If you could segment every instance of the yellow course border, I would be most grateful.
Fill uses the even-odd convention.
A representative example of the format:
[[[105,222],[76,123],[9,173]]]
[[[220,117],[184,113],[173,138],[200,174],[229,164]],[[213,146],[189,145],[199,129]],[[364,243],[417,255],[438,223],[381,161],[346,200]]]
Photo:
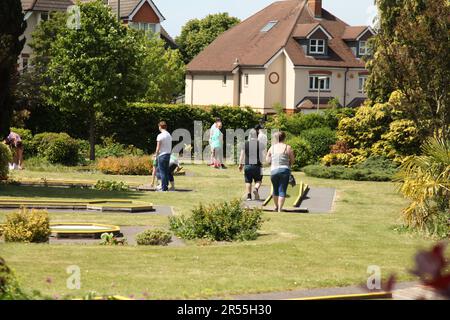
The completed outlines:
[[[306,301],[313,301],[318,300],[316,301],[325,300],[361,300],[384,299],[390,299],[394,298],[392,292],[379,292],[375,293],[356,294],[342,295],[334,295],[318,297],[314,297],[298,298],[289,299],[287,300]]]
[[[113,233],[120,232],[120,227],[118,226],[101,224],[93,223],[52,223],[51,222],[50,227],[52,233],[61,234],[94,234]],[[108,228],[110,229],[102,230],[60,230],[56,231],[51,228],[55,226],[93,226],[100,227]]]

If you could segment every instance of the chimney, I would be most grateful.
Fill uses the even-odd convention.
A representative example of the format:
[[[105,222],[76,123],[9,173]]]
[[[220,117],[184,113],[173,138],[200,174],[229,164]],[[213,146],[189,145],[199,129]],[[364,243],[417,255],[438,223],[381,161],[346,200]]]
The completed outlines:
[[[315,18],[316,17],[318,18],[322,17],[322,0],[308,0],[308,3],[309,7],[313,13]]]

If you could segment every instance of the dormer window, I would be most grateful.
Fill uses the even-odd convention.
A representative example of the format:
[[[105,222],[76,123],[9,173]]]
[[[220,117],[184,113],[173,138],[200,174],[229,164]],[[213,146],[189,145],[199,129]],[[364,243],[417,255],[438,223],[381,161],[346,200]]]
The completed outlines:
[[[148,32],[156,33],[156,24],[152,23],[138,22],[129,22],[129,26],[134,29],[143,31]]]
[[[310,54],[325,54],[326,40],[322,39],[310,39],[309,50]]]
[[[369,54],[369,47],[368,49],[367,41],[359,41],[359,55],[361,56],[365,56]]]

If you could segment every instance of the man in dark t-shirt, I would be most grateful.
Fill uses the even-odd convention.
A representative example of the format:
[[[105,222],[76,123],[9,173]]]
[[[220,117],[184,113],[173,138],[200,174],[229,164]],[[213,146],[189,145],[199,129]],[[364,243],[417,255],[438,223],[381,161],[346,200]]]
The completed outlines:
[[[251,201],[252,199],[251,191],[253,182],[255,183],[255,187],[253,192],[255,200],[260,200],[259,191],[262,181],[262,166],[265,156],[265,149],[262,143],[259,142],[256,130],[252,129],[249,133],[248,141],[246,141],[241,151],[239,169],[241,172],[244,168],[245,185],[246,184],[247,201]]]

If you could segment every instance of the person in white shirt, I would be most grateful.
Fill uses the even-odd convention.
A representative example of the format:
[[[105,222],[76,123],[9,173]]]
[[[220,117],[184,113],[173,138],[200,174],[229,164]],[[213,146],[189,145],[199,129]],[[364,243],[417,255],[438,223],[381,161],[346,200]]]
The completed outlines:
[[[169,191],[168,189],[170,176],[170,172],[169,168],[170,164],[170,158],[172,150],[172,138],[170,134],[167,130],[167,125],[165,121],[161,121],[159,124],[159,131],[161,132],[157,137],[157,145],[155,153],[157,157],[158,168],[161,178],[161,191]]]

